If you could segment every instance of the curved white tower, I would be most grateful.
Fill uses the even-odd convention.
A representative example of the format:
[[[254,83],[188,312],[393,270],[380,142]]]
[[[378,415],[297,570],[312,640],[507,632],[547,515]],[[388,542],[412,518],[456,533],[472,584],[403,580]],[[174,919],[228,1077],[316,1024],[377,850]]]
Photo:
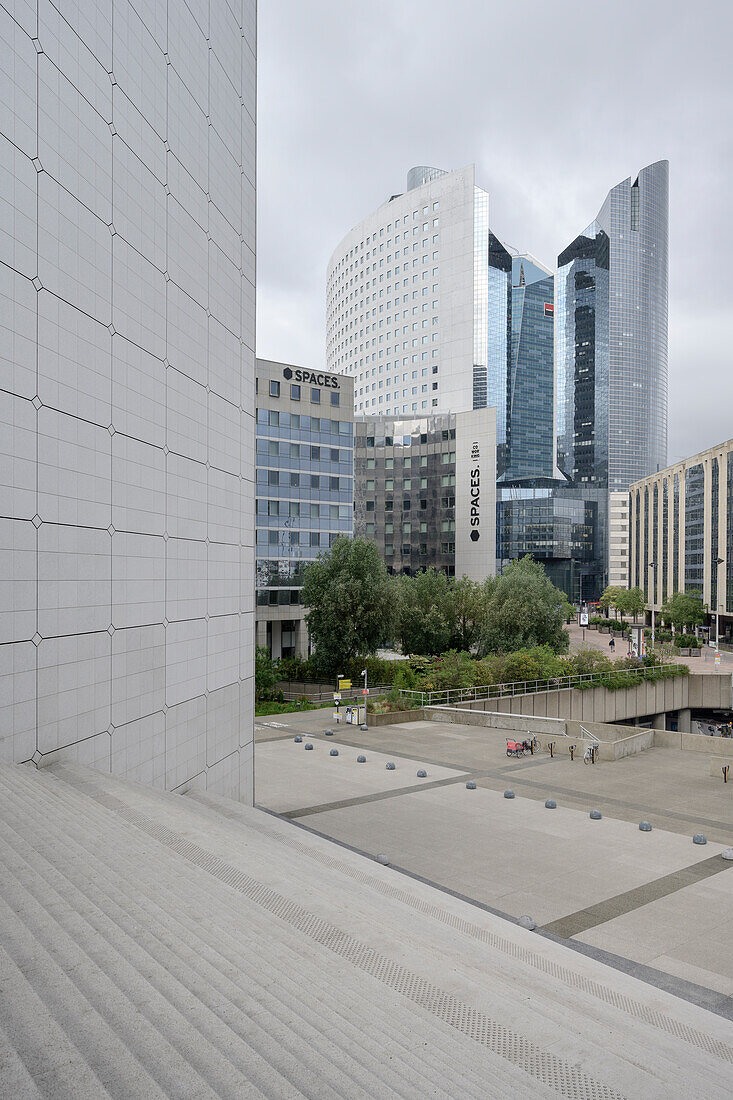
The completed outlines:
[[[486,374],[490,303],[490,280],[488,194],[474,184],[474,166],[451,172],[419,165],[408,173],[408,190],[384,203],[345,236],[331,257],[327,274],[327,370],[353,377],[356,414],[418,415],[465,411],[486,405]]]

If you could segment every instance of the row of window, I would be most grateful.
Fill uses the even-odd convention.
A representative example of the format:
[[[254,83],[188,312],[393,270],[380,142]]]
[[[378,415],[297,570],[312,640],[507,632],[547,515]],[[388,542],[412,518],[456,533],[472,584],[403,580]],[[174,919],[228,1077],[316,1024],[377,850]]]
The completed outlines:
[[[322,475],[299,474],[294,472],[263,469],[257,469],[257,486],[263,485],[337,492],[352,492],[352,482],[350,478]]]
[[[269,380],[269,397],[278,398],[281,396],[281,382],[278,380]],[[302,388],[300,384],[291,383],[289,388],[290,392],[290,400],[295,401],[301,401]],[[321,404],[321,390],[317,388],[310,388],[310,399],[312,404]],[[329,392],[331,406],[337,407],[340,406],[340,392],[331,389]]]
[[[349,421],[339,421],[305,415],[257,408],[257,425],[276,426],[316,432],[350,436],[353,431],[353,424]]]
[[[351,450],[297,443],[293,443],[285,440],[276,440],[259,437],[256,442],[257,455],[261,457],[278,457],[298,460],[325,461],[342,464],[350,463],[352,456]]]
[[[455,521],[450,519],[441,521],[441,532],[455,532]],[[401,531],[403,535],[412,534],[412,523],[409,521],[403,521],[401,525]],[[427,533],[428,523],[422,520],[419,524],[415,524],[415,532]],[[375,523],[366,523],[364,529],[367,536],[375,536]],[[394,534],[394,524],[390,522],[385,522],[384,527],[384,536]]]
[[[343,505],[289,501],[269,500],[257,497],[256,504],[256,514],[261,515],[298,518],[328,519],[332,520],[351,519],[353,512],[352,505]]]
[[[455,504],[455,496],[446,496],[441,499],[441,507],[453,507]],[[394,510],[394,499],[386,499],[383,505],[384,511],[387,512]],[[376,505],[375,501],[365,501],[365,509],[367,513],[376,511]],[[402,502],[402,511],[411,511],[411,498],[404,498]],[[425,510],[429,507],[427,498],[420,498],[419,505],[419,510]],[[455,485],[455,476],[451,475],[452,480],[449,481],[443,480],[443,485]]]
[[[319,548],[328,548],[335,537],[337,533],[326,531],[299,531],[280,529],[269,530],[260,528],[257,532],[257,546],[286,546],[290,547],[295,546]]]
[[[404,544],[399,548],[403,557],[410,557],[414,554],[426,555],[428,551],[427,544],[422,543],[417,546],[412,546],[409,544]],[[455,543],[451,541],[449,542],[441,542],[440,547],[440,552],[445,555],[455,553]],[[385,556],[392,556],[395,552],[395,547],[391,544],[385,544],[384,551]]]
[[[299,605],[302,601],[301,589],[279,589],[266,589],[257,591],[257,606],[278,606]]]

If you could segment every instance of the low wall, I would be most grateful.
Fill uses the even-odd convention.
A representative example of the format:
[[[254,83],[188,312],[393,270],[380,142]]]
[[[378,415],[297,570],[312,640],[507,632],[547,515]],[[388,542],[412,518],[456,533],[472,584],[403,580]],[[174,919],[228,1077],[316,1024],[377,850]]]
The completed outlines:
[[[654,730],[654,747],[672,748],[705,754],[715,754],[727,757],[733,764],[733,739],[711,737],[695,734],[666,731]]]
[[[463,706],[459,707],[425,707],[423,713],[427,720],[495,728],[524,734],[531,733],[535,735],[542,733],[557,736],[565,736],[565,720],[488,711],[476,709],[467,709]],[[501,703],[506,702],[502,698]]]
[[[382,713],[368,713],[368,725],[376,727],[381,726],[399,724],[419,720],[423,718],[425,713],[422,709],[412,709],[414,710]]]
[[[594,723],[612,724],[624,720],[634,719],[688,708],[730,709],[733,703],[732,679],[730,674],[692,674],[655,682],[646,681],[633,687],[612,692],[603,687],[591,688],[583,691],[571,688],[468,702],[460,705],[468,709],[494,711],[498,708],[508,713],[572,720],[585,724]]]

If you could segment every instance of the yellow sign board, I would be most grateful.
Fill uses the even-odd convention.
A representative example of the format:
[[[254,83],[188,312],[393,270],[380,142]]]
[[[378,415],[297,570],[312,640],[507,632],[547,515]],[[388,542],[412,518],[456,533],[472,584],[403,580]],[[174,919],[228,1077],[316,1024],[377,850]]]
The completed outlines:
[[[349,679],[340,679],[338,682],[338,686],[339,690],[349,690],[352,686],[352,681]]]

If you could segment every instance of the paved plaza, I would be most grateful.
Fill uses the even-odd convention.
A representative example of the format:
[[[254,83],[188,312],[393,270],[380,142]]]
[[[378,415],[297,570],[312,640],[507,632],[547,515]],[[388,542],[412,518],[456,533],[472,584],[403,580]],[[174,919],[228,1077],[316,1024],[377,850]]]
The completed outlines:
[[[733,863],[721,859],[720,851],[733,844],[733,785],[710,776],[708,755],[661,748],[611,763],[592,765],[543,752],[517,760],[506,757],[504,730],[419,721],[361,731],[356,727],[333,726],[334,736],[325,736],[329,711],[257,719],[256,803],[373,856],[383,854],[395,866],[514,918],[529,914],[545,932],[661,972],[658,980],[724,1012],[733,1012],[733,956],[725,947],[733,938]],[[707,845],[693,845],[692,835],[703,832]],[[652,832],[639,831],[641,820],[652,822]],[[601,810],[602,820],[590,820],[591,809]],[[555,799],[558,808],[545,809],[545,799]],[[303,751],[308,740],[315,750]]]

